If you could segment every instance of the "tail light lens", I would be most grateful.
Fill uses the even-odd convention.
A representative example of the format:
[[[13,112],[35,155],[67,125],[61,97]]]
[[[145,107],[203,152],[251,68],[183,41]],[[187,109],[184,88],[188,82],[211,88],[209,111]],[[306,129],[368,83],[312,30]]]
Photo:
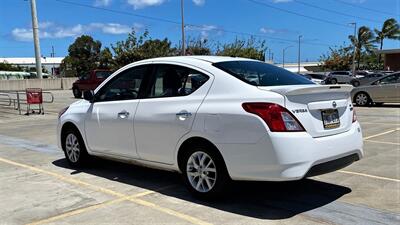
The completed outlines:
[[[271,131],[276,132],[298,132],[305,131],[304,127],[300,123],[287,109],[277,104],[269,103],[243,103],[242,106],[244,110],[250,113],[255,114],[262,118],[266,123]]]
[[[352,123],[356,122],[357,120],[356,112],[354,108],[353,107],[352,113],[353,111],[352,119]]]

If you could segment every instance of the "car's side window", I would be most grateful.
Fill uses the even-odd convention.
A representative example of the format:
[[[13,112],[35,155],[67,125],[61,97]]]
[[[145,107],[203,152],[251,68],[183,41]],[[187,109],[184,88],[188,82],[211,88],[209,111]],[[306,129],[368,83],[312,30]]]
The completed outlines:
[[[155,69],[154,74],[151,81],[148,96],[149,98],[168,97],[184,96],[189,95],[195,91],[207,81],[209,77],[195,70],[188,68],[180,66],[163,64],[155,65]]]
[[[382,79],[381,79],[379,83],[382,84],[389,84],[400,83],[400,75],[398,74],[390,76],[389,76]]]
[[[141,92],[143,80],[147,71],[148,71],[148,66],[141,66],[137,67],[131,68],[121,72],[112,79],[101,89],[96,93],[95,102],[104,101],[111,101],[130,100],[139,98]]]

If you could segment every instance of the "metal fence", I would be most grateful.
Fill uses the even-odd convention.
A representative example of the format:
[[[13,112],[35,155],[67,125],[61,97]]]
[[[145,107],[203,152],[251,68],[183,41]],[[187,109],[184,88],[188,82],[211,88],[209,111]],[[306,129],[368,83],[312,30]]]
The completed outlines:
[[[20,116],[22,112],[21,106],[27,105],[27,98],[26,91],[0,91],[0,106],[7,107],[11,107],[12,105],[14,109],[19,111],[18,112]],[[51,92],[45,91],[42,92],[43,96],[43,103],[53,103],[54,101],[54,96]]]

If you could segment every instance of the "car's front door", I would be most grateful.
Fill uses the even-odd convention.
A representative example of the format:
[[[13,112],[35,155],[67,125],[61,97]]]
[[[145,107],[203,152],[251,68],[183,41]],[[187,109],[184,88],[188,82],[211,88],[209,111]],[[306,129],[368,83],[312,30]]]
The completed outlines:
[[[88,146],[91,151],[104,154],[120,156],[132,158],[137,158],[133,126],[135,113],[140,99],[146,83],[145,77],[149,67],[147,66],[137,66],[123,71],[118,74],[101,87],[95,95],[94,100],[88,112],[85,121],[85,130]]]
[[[178,140],[190,131],[197,111],[208,91],[211,85],[212,76],[196,70],[182,66],[165,64],[154,64],[152,78],[149,84],[146,98],[141,100],[137,109],[134,126],[137,150],[140,158],[151,161],[172,164],[174,161],[174,154]]]

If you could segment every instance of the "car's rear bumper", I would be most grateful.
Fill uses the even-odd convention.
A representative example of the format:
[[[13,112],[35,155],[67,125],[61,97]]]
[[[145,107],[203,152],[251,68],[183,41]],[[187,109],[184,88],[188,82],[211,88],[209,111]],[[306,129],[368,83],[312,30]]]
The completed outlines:
[[[290,180],[297,180],[308,176],[330,172],[342,168],[363,157],[363,143],[360,125],[356,122],[352,126],[350,130],[339,134],[324,137],[314,138],[305,132],[291,133],[272,133],[254,144],[222,144],[218,145],[224,158],[229,173],[232,179],[237,180],[281,181]]]

